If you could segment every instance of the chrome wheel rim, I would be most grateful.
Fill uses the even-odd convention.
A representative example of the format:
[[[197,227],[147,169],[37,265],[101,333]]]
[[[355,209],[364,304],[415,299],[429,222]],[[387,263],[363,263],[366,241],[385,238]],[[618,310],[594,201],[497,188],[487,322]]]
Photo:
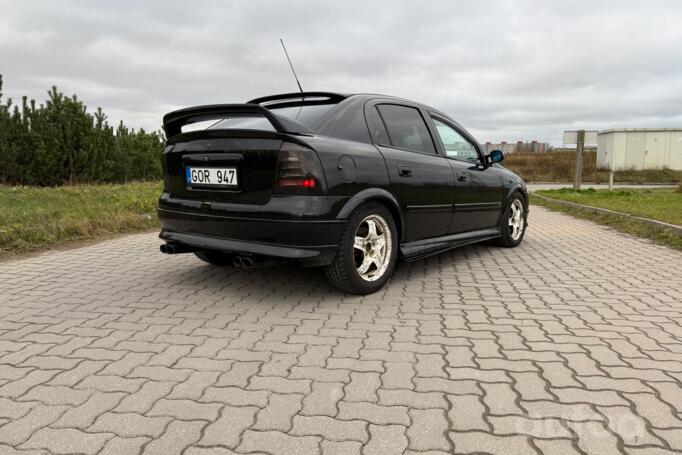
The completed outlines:
[[[391,259],[392,243],[391,231],[385,219],[379,215],[373,214],[366,217],[359,225],[354,237],[353,252],[353,257],[358,275],[364,280],[370,282],[375,281],[382,277],[388,268]]]
[[[508,222],[509,230],[510,235],[513,240],[518,240],[521,236],[523,231],[524,217],[523,218],[524,208],[522,203],[519,199],[515,199],[512,203],[510,209]]]

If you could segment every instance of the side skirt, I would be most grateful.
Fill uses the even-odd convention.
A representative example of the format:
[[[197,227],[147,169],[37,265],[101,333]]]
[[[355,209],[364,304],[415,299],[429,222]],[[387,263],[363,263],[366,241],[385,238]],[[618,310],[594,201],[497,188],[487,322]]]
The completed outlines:
[[[496,227],[467,232],[454,234],[407,243],[400,245],[400,251],[405,261],[409,262],[417,260],[449,250],[458,247],[474,243],[499,237],[501,236],[500,228]]]

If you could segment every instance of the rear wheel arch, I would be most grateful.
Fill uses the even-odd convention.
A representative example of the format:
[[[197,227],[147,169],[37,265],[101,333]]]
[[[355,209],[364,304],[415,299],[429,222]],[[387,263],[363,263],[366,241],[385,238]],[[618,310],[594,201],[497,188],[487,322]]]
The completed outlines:
[[[373,202],[380,203],[388,209],[394,220],[398,233],[398,240],[402,241],[404,230],[404,219],[397,199],[389,192],[383,189],[377,188],[369,188],[358,193],[349,200],[344,205],[337,215],[336,219],[346,219],[350,217],[354,211],[363,205]]]

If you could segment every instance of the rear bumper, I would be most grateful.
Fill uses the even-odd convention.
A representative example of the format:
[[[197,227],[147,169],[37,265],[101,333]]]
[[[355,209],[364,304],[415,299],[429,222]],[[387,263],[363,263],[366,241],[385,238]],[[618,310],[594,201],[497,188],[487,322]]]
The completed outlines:
[[[199,249],[213,250],[231,253],[246,253],[278,258],[300,260],[304,265],[311,266],[327,265],[332,261],[348,220],[319,217],[312,219],[299,218],[295,219],[282,219],[268,212],[261,206],[257,217],[252,213],[203,210],[192,207],[172,205],[162,198],[158,210],[159,219],[162,227],[160,238],[168,242],[185,245]]]
[[[328,265],[332,261],[338,247],[328,245],[309,247],[296,247],[249,242],[229,239],[210,237],[204,235],[190,234],[163,230],[158,237],[170,243],[185,245],[201,250],[211,250],[229,253],[251,254],[276,258],[298,260],[307,266],[317,266]]]

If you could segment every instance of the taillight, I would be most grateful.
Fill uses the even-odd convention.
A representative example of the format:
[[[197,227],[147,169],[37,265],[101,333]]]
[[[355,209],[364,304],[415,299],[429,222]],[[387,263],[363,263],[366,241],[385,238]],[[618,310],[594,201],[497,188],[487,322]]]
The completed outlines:
[[[323,194],[326,188],[326,184],[321,164],[315,151],[309,148],[296,144],[288,142],[284,142],[279,153],[279,162],[277,174],[276,189],[276,194]]]

